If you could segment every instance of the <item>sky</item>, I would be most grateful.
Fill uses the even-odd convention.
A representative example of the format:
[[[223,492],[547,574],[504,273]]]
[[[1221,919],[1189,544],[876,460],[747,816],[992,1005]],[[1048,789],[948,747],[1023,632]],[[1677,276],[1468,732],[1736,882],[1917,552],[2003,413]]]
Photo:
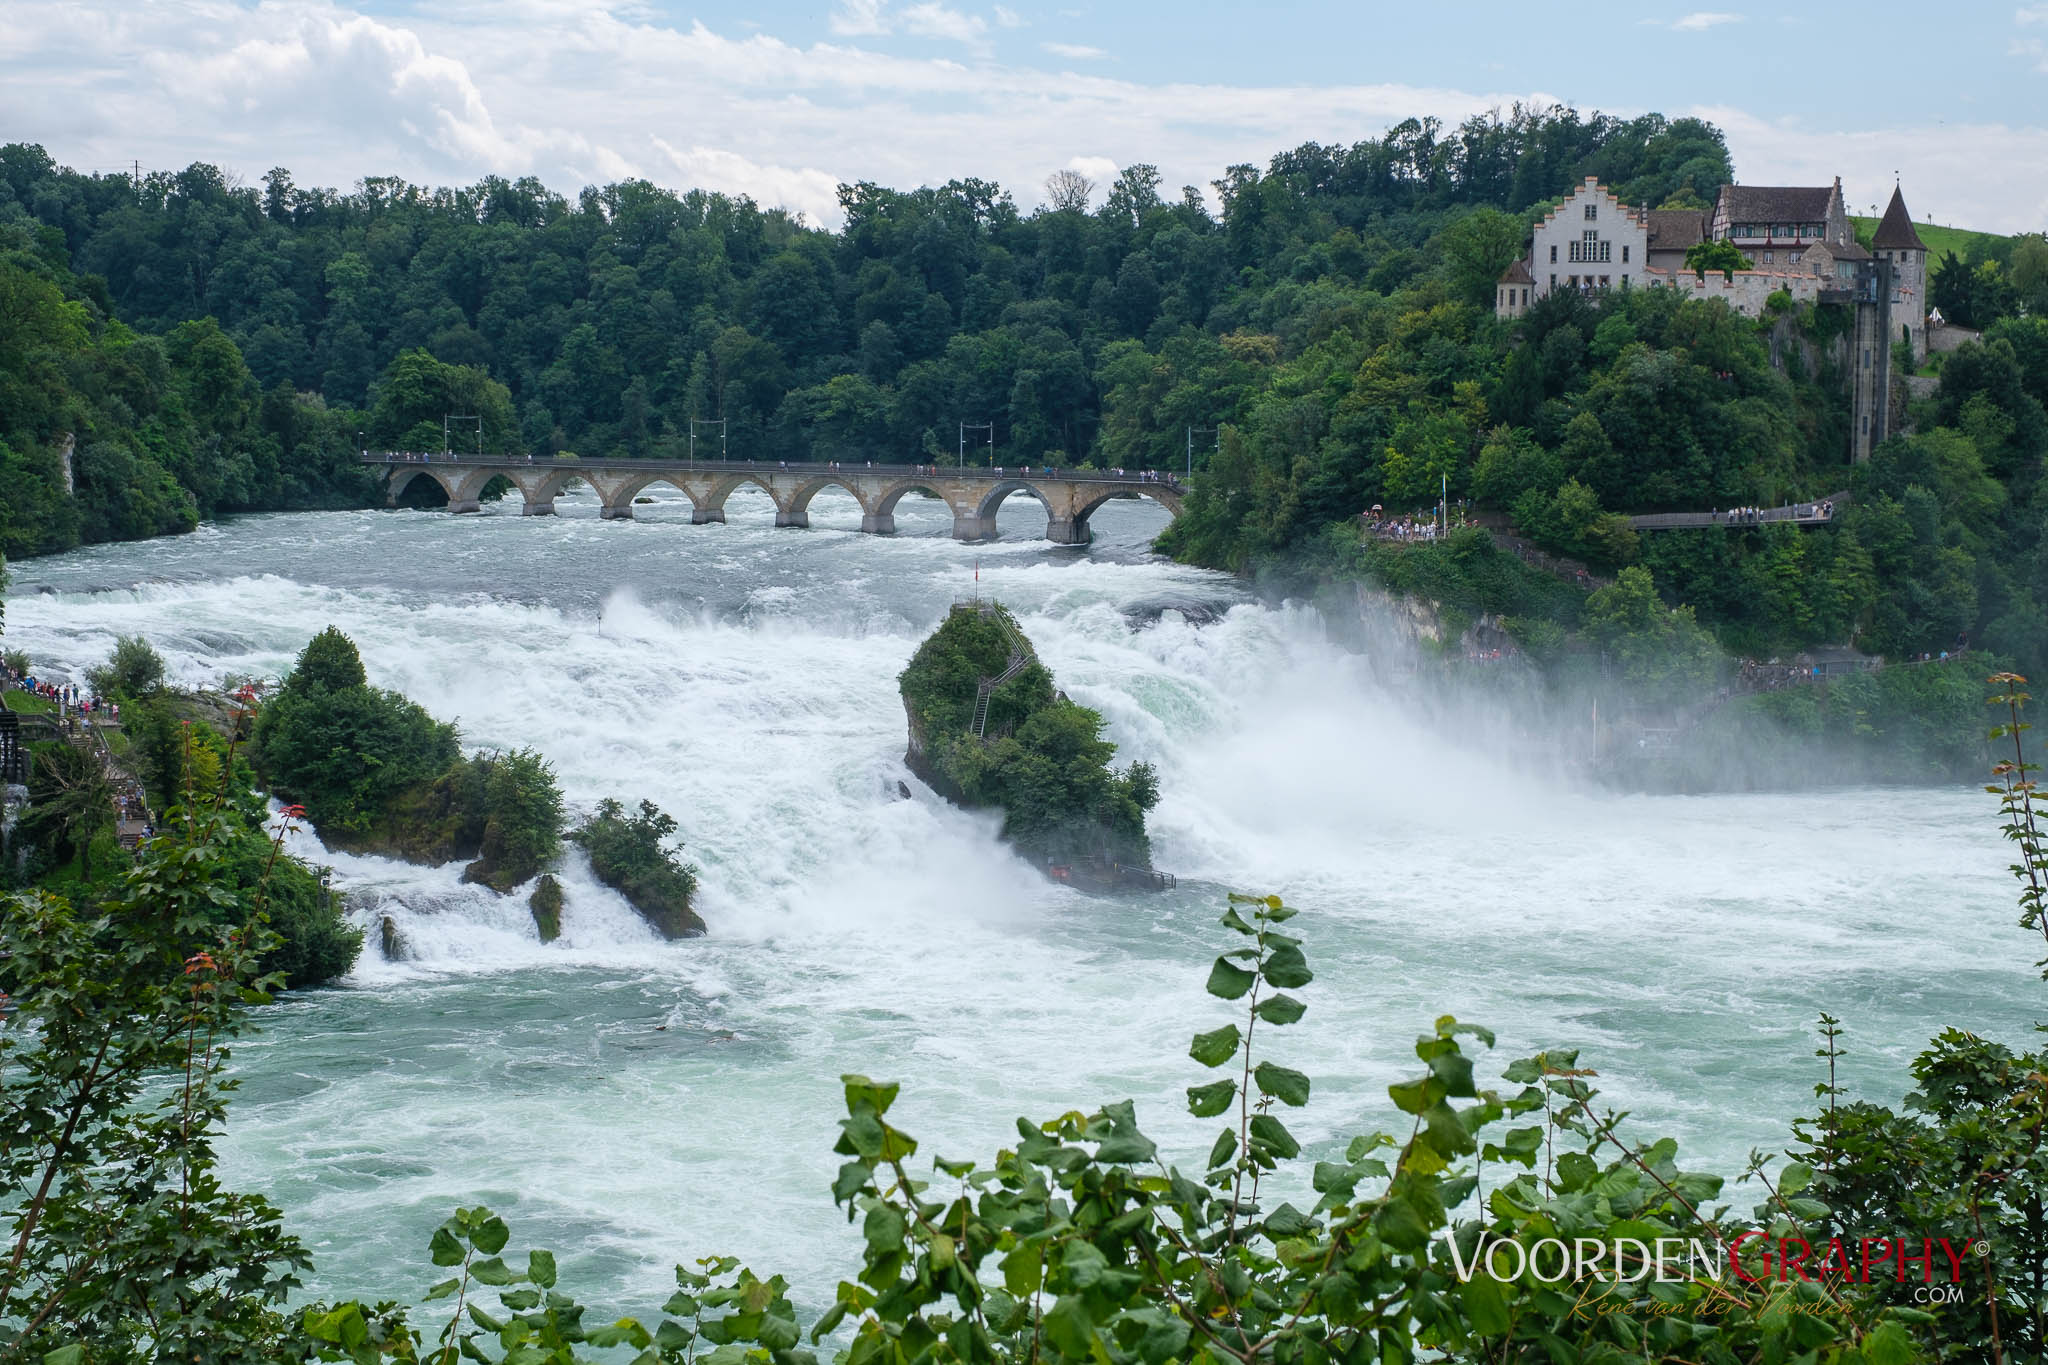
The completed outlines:
[[[1456,120],[1513,103],[1570,103],[1584,112],[1705,116],[1725,130],[1741,182],[1822,185],[1840,175],[1852,213],[1883,204],[1897,179],[1917,220],[2010,233],[2048,228],[2048,2],[1818,5],[1583,5],[1175,0],[1005,0],[442,0],[0,0],[0,141],[40,142],[57,161],[84,170],[171,170],[210,161],[250,182],[279,165],[301,184],[349,188],[365,176],[393,175],[424,184],[471,183],[485,174],[534,175],[562,192],[631,177],[750,196],[836,226],[836,185],[865,179],[903,189],[971,175],[1002,184],[1027,211],[1054,169],[1075,168],[1102,184],[1129,163],[1156,164],[1170,191],[1300,144],[1358,142],[1413,114]]]

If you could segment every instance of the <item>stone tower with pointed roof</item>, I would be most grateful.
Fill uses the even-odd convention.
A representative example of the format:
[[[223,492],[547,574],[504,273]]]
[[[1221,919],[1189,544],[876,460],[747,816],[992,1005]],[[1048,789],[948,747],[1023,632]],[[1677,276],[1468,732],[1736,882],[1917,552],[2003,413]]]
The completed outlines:
[[[1871,250],[1876,259],[1890,265],[1891,323],[1898,336],[1909,343],[1916,361],[1925,356],[1925,321],[1928,309],[1927,274],[1927,249],[1914,228],[1898,186],[1873,235]]]

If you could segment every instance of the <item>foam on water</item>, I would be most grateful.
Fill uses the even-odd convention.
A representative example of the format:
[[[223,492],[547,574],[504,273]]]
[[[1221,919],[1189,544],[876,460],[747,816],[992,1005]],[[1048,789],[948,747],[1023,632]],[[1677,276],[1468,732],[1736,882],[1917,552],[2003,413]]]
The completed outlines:
[[[182,682],[281,672],[310,635],[331,622],[355,638],[372,678],[459,722],[470,745],[538,748],[555,766],[572,808],[648,797],[676,815],[701,874],[706,940],[663,944],[571,854],[561,941],[541,946],[524,905],[432,869],[327,851],[302,834],[297,849],[334,869],[371,946],[343,987],[285,999],[237,1059],[244,1086],[224,1151],[234,1178],[272,1193],[316,1250],[319,1287],[402,1294],[425,1284],[424,1238],[455,1202],[491,1202],[607,1304],[641,1312],[659,1302],[672,1261],[722,1251],[789,1274],[813,1304],[845,1273],[847,1230],[828,1200],[841,1071],[906,1079],[900,1119],[930,1154],[986,1154],[1008,1139],[1011,1119],[1130,1095],[1155,1137],[1198,1157],[1207,1127],[1179,1113],[1187,1034],[1221,1019],[1200,991],[1223,888],[1281,891],[1297,904],[1317,974],[1307,1019],[1275,1047],[1316,1079],[1315,1103],[1290,1124],[1314,1146],[1390,1119],[1383,1087],[1409,1070],[1409,1040],[1444,1011],[1499,1028],[1503,1058],[1550,1045],[1582,1046],[1614,1100],[1724,1173],[1811,1100],[1811,1018],[1825,1008],[1851,1024],[1851,1083],[1895,1098],[1908,1053],[1945,1022],[2021,1039],[2037,996],[1985,798],[1967,791],[1625,798],[1575,788],[1425,726],[1309,609],[1254,603],[1235,582],[1145,556],[1157,509],[1111,503],[1086,554],[1028,541],[954,545],[943,510],[906,500],[895,539],[856,536],[825,497],[809,533],[778,531],[739,497],[729,526],[691,527],[673,498],[615,525],[570,496],[559,519],[363,513],[253,518],[177,540],[95,549],[18,566],[8,637],[47,669],[82,671],[125,633],[147,633]],[[1045,882],[998,843],[994,817],[955,810],[908,778],[896,674],[955,597],[978,591],[1010,603],[1066,692],[1103,713],[1121,756],[1157,765],[1156,857],[1183,885],[1161,897],[1093,899]],[[391,962],[376,947],[387,916],[401,948]]]

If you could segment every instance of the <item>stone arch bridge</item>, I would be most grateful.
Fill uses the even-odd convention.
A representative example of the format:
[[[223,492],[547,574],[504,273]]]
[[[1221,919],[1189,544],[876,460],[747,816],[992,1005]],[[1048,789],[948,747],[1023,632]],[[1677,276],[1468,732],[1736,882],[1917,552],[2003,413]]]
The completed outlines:
[[[861,506],[863,533],[893,534],[896,506],[905,495],[923,490],[945,501],[953,515],[953,537],[967,542],[994,538],[999,505],[1015,493],[1026,493],[1042,503],[1047,515],[1046,539],[1059,544],[1086,544],[1090,537],[1088,517],[1111,498],[1148,497],[1178,517],[1185,489],[1167,473],[1055,469],[1042,466],[977,468],[906,465],[636,460],[563,460],[365,451],[360,462],[387,469],[387,505],[395,505],[406,487],[420,477],[432,479],[446,492],[450,512],[475,512],[490,480],[503,476],[524,497],[523,515],[552,515],[556,497],[579,479],[597,493],[605,519],[632,519],[635,498],[657,483],[669,484],[690,499],[693,524],[725,523],[725,501],[739,486],[751,484],[766,491],[776,507],[776,526],[808,527],[810,500],[829,486],[849,492]]]

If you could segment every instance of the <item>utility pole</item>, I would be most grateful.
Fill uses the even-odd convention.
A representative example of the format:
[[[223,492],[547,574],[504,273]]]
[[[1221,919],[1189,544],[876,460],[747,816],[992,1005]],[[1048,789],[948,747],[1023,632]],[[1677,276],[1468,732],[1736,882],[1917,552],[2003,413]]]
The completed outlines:
[[[721,440],[720,457],[722,463],[727,457],[726,431],[727,425],[726,419],[694,419],[690,419],[690,458],[693,463],[695,459],[694,455],[697,426],[709,427],[715,425],[719,427]]]
[[[990,422],[972,424],[961,422],[959,436],[959,461],[961,468],[965,467],[964,449],[965,445],[965,432],[969,430],[986,431],[988,435],[987,444],[989,455],[989,467],[993,469],[993,442],[994,424]]]
[[[1220,449],[1220,427],[1200,428],[1189,426],[1187,430],[1186,473],[1190,481],[1192,476],[1192,458],[1193,438],[1196,433],[1210,434],[1216,438],[1211,450]]]
[[[472,414],[444,414],[444,454],[452,455],[451,426],[457,422],[475,422],[476,428],[478,457],[482,458],[482,419],[480,415]]]

